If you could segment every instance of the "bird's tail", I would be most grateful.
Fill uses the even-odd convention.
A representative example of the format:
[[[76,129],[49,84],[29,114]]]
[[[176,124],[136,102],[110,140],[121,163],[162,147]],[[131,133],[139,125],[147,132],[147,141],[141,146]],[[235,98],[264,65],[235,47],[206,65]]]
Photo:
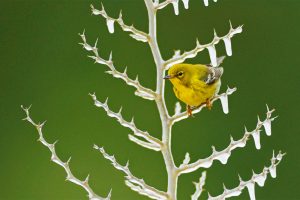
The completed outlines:
[[[222,57],[218,57],[217,60],[217,66],[215,67],[219,67],[223,62],[226,57],[227,56],[220,56]]]
[[[222,57],[218,57],[217,60],[217,66],[214,67],[212,64],[213,63],[211,63],[206,66],[216,68],[220,66],[223,62],[226,57],[227,56],[220,56]]]

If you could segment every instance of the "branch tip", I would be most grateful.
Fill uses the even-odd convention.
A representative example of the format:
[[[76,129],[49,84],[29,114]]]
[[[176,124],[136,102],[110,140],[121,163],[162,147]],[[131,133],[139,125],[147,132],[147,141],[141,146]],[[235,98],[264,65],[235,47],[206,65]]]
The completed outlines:
[[[127,161],[126,165],[123,165],[119,164],[113,155],[111,156],[105,152],[104,148],[100,148],[99,150],[105,159],[109,160],[114,167],[118,170],[122,171],[125,175],[126,180],[125,181],[126,185],[132,189],[132,190],[136,191],[141,194],[145,195],[151,198],[153,197],[157,197],[154,199],[166,199],[167,194],[164,192],[158,190],[146,184],[145,181],[134,176],[129,169],[129,162]]]
[[[126,71],[127,67],[123,73],[116,70],[116,69],[113,63],[112,50],[110,53],[108,60],[106,60],[99,56],[98,51],[98,47],[97,49],[96,45],[98,42],[98,38],[93,48],[91,45],[89,45],[85,40],[84,43],[81,43],[87,51],[91,51],[95,54],[93,55],[88,55],[88,57],[94,60],[94,63],[97,63],[106,65],[109,69],[109,70],[105,72],[108,73],[112,75],[113,77],[122,79],[127,85],[135,87],[137,91],[135,93],[136,95],[149,100],[154,100],[156,97],[156,93],[150,89],[142,86],[139,82],[137,77],[135,80],[129,78],[127,74],[126,75]]]
[[[205,45],[200,45],[200,43],[196,41],[196,47],[193,49],[189,51],[185,52],[181,55],[175,55],[170,59],[166,61],[165,61],[164,65],[166,70],[170,68],[172,65],[184,62],[185,60],[189,58],[193,58],[200,52],[206,49],[208,49],[212,64],[214,67],[218,66],[216,55],[215,45],[219,43],[221,41],[219,40],[224,40],[225,45],[226,49],[227,55],[230,56],[232,55],[231,44],[231,40],[230,40],[234,35],[242,32],[242,26],[239,26],[235,29],[231,26],[229,31],[225,36],[221,37],[217,36],[215,29],[214,32],[214,36],[213,41]]]
[[[124,32],[131,32],[130,36],[135,39],[139,41],[147,42],[148,40],[148,34],[147,34],[144,32],[136,29],[133,25],[129,26],[125,24],[122,18],[122,9],[120,12],[118,18],[113,18],[107,15],[106,10],[105,12],[104,7],[102,3],[102,10],[100,11],[91,6],[92,10],[92,14],[97,15],[101,15],[104,19],[105,17],[109,33],[114,33],[114,23],[117,22]]]
[[[148,141],[146,142],[142,141],[137,139],[136,137],[130,136],[129,137],[130,140],[145,147],[155,150],[160,150],[162,143],[160,140],[150,135],[147,131],[143,131],[137,128],[134,121],[134,117],[132,117],[131,121],[126,121],[123,117],[121,113],[122,109],[122,106],[118,112],[113,112],[108,106],[108,99],[106,99],[104,103],[102,103],[99,101],[97,99],[96,95],[93,95],[92,97],[95,105],[98,107],[103,108],[106,112],[109,117],[116,118],[117,120],[120,124],[121,125],[128,128],[132,130],[133,134],[136,136],[141,137],[146,140]]]
[[[203,187],[205,185],[206,177],[206,171],[203,171],[201,177],[199,178],[199,182],[193,182],[195,186],[196,189],[194,193],[191,197],[192,200],[198,200],[198,199],[204,190]]]
[[[52,144],[46,141],[43,136],[42,127],[45,123],[45,121],[42,123],[36,123],[31,119],[29,111],[30,107],[25,108],[22,104],[21,107],[24,111],[26,115],[26,120],[32,124],[33,126],[37,128],[37,131],[39,135],[38,141],[46,147],[48,148],[51,153],[51,161],[52,161],[62,167],[65,171],[67,175],[66,180],[72,182],[77,185],[81,186],[88,194],[89,200],[109,200],[109,198],[103,198],[97,195],[85,182],[80,180],[73,175],[69,166],[70,161],[71,157],[65,162],[64,162],[57,156],[55,148],[55,144],[59,141],[57,140],[53,143]]]
[[[227,148],[221,151],[217,151],[215,147],[213,145],[212,148],[212,152],[210,156],[204,159],[200,159],[193,163],[186,165],[181,165],[179,168],[179,174],[192,172],[200,168],[208,168],[212,165],[214,160],[219,160],[222,164],[226,164],[230,156],[232,151],[237,148],[241,148],[245,147],[250,135],[253,137],[256,149],[260,149],[261,148],[260,139],[260,134],[262,127],[264,127],[267,135],[271,135],[271,125],[270,123],[271,115],[268,115],[264,121],[262,123],[259,119],[254,130],[249,132],[245,125],[245,130],[244,135],[242,138],[236,141],[230,135],[230,143]],[[283,155],[280,151],[279,155]]]
[[[281,159],[274,158],[278,156],[280,156],[279,157],[283,155],[279,150],[279,152],[277,156],[274,155],[274,150],[273,153],[271,161],[271,165],[268,167],[264,167],[261,173],[257,174],[252,170],[252,175],[251,179],[247,181],[243,181],[240,175],[238,175],[240,184],[235,188],[231,189],[227,189],[224,186],[224,190],[222,194],[218,196],[212,197],[210,194],[208,200],[215,200],[224,199],[235,196],[239,196],[244,188],[247,188],[249,193],[250,199],[255,199],[255,183],[256,183],[261,187],[263,187],[267,178],[267,174],[270,173],[271,177],[274,178],[276,177],[276,166],[280,163]]]

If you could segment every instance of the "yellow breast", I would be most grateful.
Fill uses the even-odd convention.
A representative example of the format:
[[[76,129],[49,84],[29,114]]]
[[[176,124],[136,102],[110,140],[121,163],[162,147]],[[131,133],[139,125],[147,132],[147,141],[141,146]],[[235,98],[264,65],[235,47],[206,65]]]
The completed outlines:
[[[183,85],[177,84],[173,88],[176,97],[188,105],[193,106],[199,106],[204,103],[206,103],[206,101],[214,97],[216,93],[218,93],[220,86],[220,81],[217,81],[217,82],[211,85],[205,85],[204,83],[202,87],[197,87],[197,89],[196,89],[192,87],[188,87]]]

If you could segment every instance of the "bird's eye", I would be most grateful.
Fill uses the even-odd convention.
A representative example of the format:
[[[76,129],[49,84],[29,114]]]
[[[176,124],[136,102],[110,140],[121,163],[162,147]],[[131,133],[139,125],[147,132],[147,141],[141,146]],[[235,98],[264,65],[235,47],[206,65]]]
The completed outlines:
[[[177,75],[180,77],[184,76],[183,75],[183,72],[181,70],[180,73],[179,71]]]

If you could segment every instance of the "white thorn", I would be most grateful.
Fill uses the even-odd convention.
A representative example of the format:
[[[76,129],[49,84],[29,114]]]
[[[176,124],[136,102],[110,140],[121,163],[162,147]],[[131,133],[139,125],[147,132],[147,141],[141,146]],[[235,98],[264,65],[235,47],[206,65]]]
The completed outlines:
[[[111,50],[109,57],[109,61],[112,61],[112,52]]]
[[[134,125],[134,118],[133,116],[130,123],[133,125]]]
[[[230,140],[232,144],[234,141],[233,137],[232,136],[231,134],[230,136]]]
[[[108,101],[108,96],[103,104],[106,105],[107,105]]]
[[[213,153],[217,152],[216,151],[215,146],[211,146]]]
[[[223,188],[226,193],[227,189],[224,183],[223,184]]]
[[[127,65],[124,70],[123,74],[126,75],[127,71]]]
[[[84,182],[87,183],[88,183],[90,175],[88,174]]]
[[[240,182],[244,182],[241,177],[239,173],[238,175],[239,179]]]
[[[233,29],[232,24],[230,19],[229,22],[231,31]]]
[[[119,15],[118,19],[122,19],[122,11],[121,9]]]
[[[98,42],[98,38],[97,38],[94,45],[94,48],[96,48]]]
[[[218,38],[215,28],[214,30],[214,37],[217,38]]]
[[[104,13],[105,11],[104,6],[102,2],[101,3],[101,9]]]
[[[111,198],[112,190],[111,188],[110,191],[106,198],[107,199],[109,200]]]
[[[66,163],[68,166],[70,162],[72,157],[69,157],[69,158]]]
[[[196,42],[196,46],[198,47],[202,45],[200,43],[197,37]]]
[[[121,114],[122,110],[122,108],[121,106],[118,112],[118,114]]]

